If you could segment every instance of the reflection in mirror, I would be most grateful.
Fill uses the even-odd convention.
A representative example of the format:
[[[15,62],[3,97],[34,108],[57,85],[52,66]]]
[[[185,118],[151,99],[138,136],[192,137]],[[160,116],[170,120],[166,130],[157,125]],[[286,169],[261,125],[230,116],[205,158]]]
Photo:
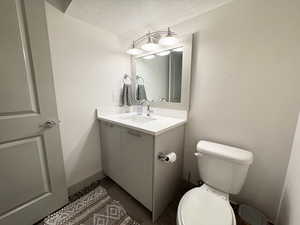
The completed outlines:
[[[147,100],[157,102],[168,102],[181,103],[182,72],[182,63],[183,47],[173,49],[165,50],[157,53],[141,57],[135,59],[136,71],[136,82],[137,86],[136,93],[136,98],[138,101]]]

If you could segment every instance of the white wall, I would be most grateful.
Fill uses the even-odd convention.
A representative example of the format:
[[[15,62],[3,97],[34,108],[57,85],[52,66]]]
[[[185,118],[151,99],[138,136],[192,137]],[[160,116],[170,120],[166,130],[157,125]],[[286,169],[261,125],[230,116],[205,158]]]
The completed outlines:
[[[117,38],[111,34],[100,30],[62,13],[48,3],[46,9],[47,14],[51,53],[56,91],[59,117],[61,121],[61,131],[63,151],[68,187],[84,179],[101,171],[100,141],[97,121],[95,121],[95,108],[101,106],[109,106],[117,103],[119,90],[124,73],[130,71],[130,58],[118,49],[119,44]]]
[[[174,26],[174,31],[186,33],[198,30],[194,40],[191,89],[191,105],[187,129],[184,176],[187,177],[190,171],[195,182],[198,178],[198,173],[195,159],[192,154],[195,150],[197,141],[204,139],[248,149],[254,153],[254,162],[250,169],[247,180],[238,200],[251,204],[264,212],[269,218],[274,219],[278,205],[288,162],[295,127],[300,105],[300,50],[299,46],[300,34],[300,1],[286,1],[276,0],[272,1],[246,0],[239,0],[184,23]]]
[[[300,173],[300,115],[299,115],[297,128],[295,133],[293,145],[286,177],[285,181],[285,185],[283,190],[281,204],[279,212],[277,224],[280,225],[298,225],[300,220],[300,181],[299,177]]]

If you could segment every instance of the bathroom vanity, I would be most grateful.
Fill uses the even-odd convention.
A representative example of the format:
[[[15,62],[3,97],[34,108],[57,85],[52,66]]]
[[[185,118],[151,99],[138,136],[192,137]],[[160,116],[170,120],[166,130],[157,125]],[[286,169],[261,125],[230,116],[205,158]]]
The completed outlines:
[[[156,115],[149,117],[143,115],[139,116],[134,113],[127,113],[125,114],[103,115],[97,115],[100,121],[103,169],[105,174],[112,179],[143,205],[152,212],[152,218],[154,222],[167,206],[174,198],[180,186],[180,182],[182,173],[184,135],[184,127],[185,119],[166,117]],[[176,161],[172,163],[159,159],[159,154],[167,154],[171,152],[176,153],[177,157]]]

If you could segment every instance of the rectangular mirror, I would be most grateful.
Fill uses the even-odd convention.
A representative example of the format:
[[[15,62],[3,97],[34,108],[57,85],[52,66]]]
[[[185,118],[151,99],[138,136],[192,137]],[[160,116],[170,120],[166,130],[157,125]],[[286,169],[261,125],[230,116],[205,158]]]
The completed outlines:
[[[179,103],[181,100],[181,94],[182,72],[182,55],[183,47],[179,47],[179,48],[162,51],[157,53],[154,58],[142,57],[136,59],[136,79],[137,87],[136,96],[137,100],[141,100],[147,97],[148,100],[156,102],[175,102]],[[141,95],[140,87],[144,85],[146,96]]]
[[[151,102],[153,106],[158,107],[170,108],[187,110],[189,101],[190,89],[191,56],[192,34],[184,39],[179,43],[168,48],[163,48],[154,52],[150,52],[146,54],[141,55],[132,58],[133,62],[132,65],[133,74],[135,78],[135,94],[137,103],[139,103],[146,99]]]

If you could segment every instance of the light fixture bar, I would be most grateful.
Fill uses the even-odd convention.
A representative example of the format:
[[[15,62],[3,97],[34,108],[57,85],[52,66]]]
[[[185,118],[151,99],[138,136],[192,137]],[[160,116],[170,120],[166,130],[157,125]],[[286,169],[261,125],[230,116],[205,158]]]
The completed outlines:
[[[169,27],[167,31],[160,30],[160,31],[149,32],[133,41],[135,45],[137,45],[141,42],[148,38],[148,36],[150,36],[154,39],[156,39],[155,35],[156,36],[158,34],[163,34],[167,35],[170,34],[174,36],[175,34],[176,36],[176,33],[171,31]]]
[[[158,49],[159,47],[158,43],[161,45],[170,46],[178,42],[178,39],[175,37],[176,33],[172,32],[169,26],[167,30],[162,30],[151,32],[149,32],[133,41],[133,43],[132,48],[128,49],[126,52],[131,55],[137,55],[142,53],[142,49],[141,51],[140,49],[135,47],[146,39],[148,39],[147,43],[143,44],[141,48],[146,51],[154,51]],[[163,37],[159,37],[159,38],[156,36],[162,36],[160,35],[166,35]]]

